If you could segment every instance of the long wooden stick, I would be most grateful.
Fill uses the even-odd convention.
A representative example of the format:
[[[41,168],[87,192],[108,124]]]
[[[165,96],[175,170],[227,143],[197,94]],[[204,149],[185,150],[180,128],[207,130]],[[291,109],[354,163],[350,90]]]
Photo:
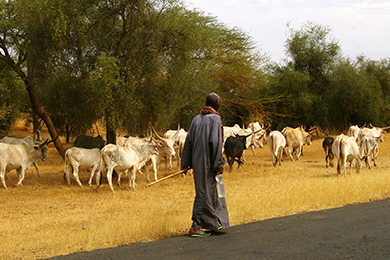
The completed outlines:
[[[184,173],[187,170],[181,170],[181,171],[168,175],[156,181],[150,183],[146,185],[145,186],[145,187],[149,187],[155,184],[165,180],[173,177],[180,174]]]

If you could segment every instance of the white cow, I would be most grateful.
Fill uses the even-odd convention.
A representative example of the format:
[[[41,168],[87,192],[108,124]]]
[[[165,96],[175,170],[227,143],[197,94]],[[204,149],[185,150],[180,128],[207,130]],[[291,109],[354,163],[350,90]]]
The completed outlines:
[[[129,145],[124,147],[112,144],[108,144],[101,150],[102,160],[102,172],[106,174],[109,185],[113,193],[115,193],[112,183],[112,174],[114,169],[120,174],[128,172],[129,182],[129,188],[135,190],[136,183],[135,182],[136,175],[136,171],[143,167],[150,159],[150,157],[154,155],[158,155],[157,145],[152,141],[150,141],[140,145]],[[129,170],[133,170],[132,171],[131,177]],[[98,174],[98,178],[100,178],[100,174]]]
[[[237,124],[236,123],[233,127],[225,126],[223,126],[223,132],[224,134],[223,139],[223,143],[225,143],[226,139],[231,136],[235,136],[243,129]]]
[[[160,143],[159,147],[158,145],[158,150],[157,165],[159,165],[162,159],[169,160],[171,161],[172,158],[175,158],[176,154],[176,153],[175,149],[178,147],[175,141],[180,131],[177,131],[172,137],[168,138],[164,138],[159,135],[153,127],[150,127],[150,128],[152,132],[156,137],[156,141]],[[172,164],[168,165],[168,169],[172,169]]]
[[[264,141],[267,139],[266,132],[266,131],[263,126],[260,125],[259,122],[252,122],[248,125],[248,129],[251,129],[252,133],[255,133],[249,138],[250,142],[248,147],[251,146],[254,156],[256,156],[255,151],[254,149],[259,147],[262,148],[263,146]]]
[[[124,146],[140,145],[144,144],[153,140],[153,141],[161,146],[165,144],[161,142],[156,142],[156,141],[150,138],[146,138],[134,137],[131,136],[127,138],[125,143]],[[156,182],[157,180],[157,163],[158,155],[152,155],[151,157],[150,155],[150,160],[143,166],[146,170],[147,181],[150,182],[149,169],[148,165],[149,163],[152,168],[154,173],[154,178]],[[120,187],[121,174],[119,174],[118,179],[118,184]],[[140,168],[139,171],[142,175],[141,169]]]
[[[18,175],[18,181],[14,186],[21,186],[25,176],[25,170],[29,168],[33,162],[40,160],[45,161],[47,158],[47,151],[49,143],[55,141],[59,136],[49,141],[47,140],[36,145],[32,146],[24,142],[20,144],[14,144],[0,143],[0,178],[3,184],[4,188],[8,189],[5,182],[5,175],[11,170],[16,170]]]
[[[179,130],[168,130],[163,134],[164,138],[171,139],[175,137],[174,143],[176,146],[175,150],[177,158],[177,166],[178,170],[180,170],[180,166],[181,156],[185,141],[187,136],[187,132],[182,128],[181,129],[179,124],[178,129]],[[168,164],[172,169],[172,157],[168,157]]]
[[[33,137],[29,136],[23,138],[9,137],[5,137],[1,139],[0,138],[0,143],[17,144],[25,143],[28,145],[33,146],[37,143],[41,142],[43,140],[40,138],[38,138],[37,142]],[[38,167],[37,161],[34,161],[33,164],[36,170],[39,177],[41,177],[41,174]],[[37,135],[40,136],[40,133]]]
[[[116,144],[120,146],[125,146],[126,140],[127,142],[128,137],[116,137]]]
[[[296,159],[299,160],[299,156],[301,155],[303,145],[308,144],[306,145],[311,145],[311,135],[315,133],[317,130],[315,129],[309,132],[305,131],[302,126],[300,127],[295,128],[287,127],[286,127],[280,132],[285,136],[286,140],[286,146],[291,160],[294,161],[293,154],[294,150],[296,153]]]
[[[247,135],[253,133],[246,140],[246,146],[247,148],[251,147],[252,152],[254,156],[256,156],[255,149],[256,148],[263,148],[264,142],[267,138],[266,134],[266,130],[257,122],[251,122],[246,129],[242,129],[236,134],[241,135]],[[245,156],[245,152],[244,150],[243,156],[243,160],[246,161]]]
[[[181,157],[185,141],[188,133],[182,128],[181,128],[176,136],[175,143],[177,146],[175,149],[176,154],[177,158],[177,167],[179,171],[180,169]],[[172,138],[177,132],[177,130],[169,130],[164,134],[164,138]]]
[[[338,162],[337,169],[338,174],[340,174],[342,170],[346,173],[346,166],[347,162],[350,162],[350,171],[353,164],[355,164],[359,173],[361,166],[361,161],[359,148],[354,138],[355,137],[351,137],[341,134],[335,138],[334,142],[332,146],[332,151],[334,155]]]
[[[356,138],[355,139],[355,141],[358,141],[359,136],[361,128],[356,125],[354,125],[350,126],[350,127],[347,134],[348,136]]]
[[[383,137],[386,132],[390,127],[381,128],[377,127],[375,127],[371,125],[371,128],[364,127],[360,130],[358,139],[360,139],[364,136],[372,136],[376,138],[378,138],[379,141],[382,142],[384,141]]]
[[[99,148],[88,149],[84,148],[76,147],[72,147],[66,151],[65,156],[65,167],[64,171],[66,180],[68,185],[71,185],[70,180],[70,172],[72,168],[74,178],[81,188],[82,184],[79,178],[78,174],[79,170],[84,170],[91,169],[91,172],[88,184],[90,187],[92,184],[92,179],[96,171],[100,171],[101,161],[101,153]],[[100,180],[96,179],[97,186]]]
[[[374,163],[374,166],[377,166],[376,162],[377,154],[374,152],[377,150],[379,137],[375,137],[368,135],[366,135],[361,138],[359,142],[360,151],[360,155],[363,160],[364,158],[367,167],[371,169],[370,160],[372,159]]]
[[[282,157],[283,153],[283,150],[286,145],[286,140],[283,134],[276,130],[270,133],[268,137],[268,143],[271,153],[273,165],[275,168],[278,163],[280,167],[281,165]]]
[[[384,142],[384,138],[383,137],[386,132],[390,127],[381,128],[377,127],[375,127],[370,124],[371,128],[364,127],[360,130],[357,142],[360,143],[360,140],[365,136],[370,136],[378,139],[379,142]],[[377,145],[373,152],[375,158],[378,156],[379,152],[379,145]]]

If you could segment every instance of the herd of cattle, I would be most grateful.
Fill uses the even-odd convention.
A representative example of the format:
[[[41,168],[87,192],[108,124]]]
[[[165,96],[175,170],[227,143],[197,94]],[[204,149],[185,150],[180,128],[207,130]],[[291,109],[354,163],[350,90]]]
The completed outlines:
[[[157,172],[160,164],[164,159],[166,167],[172,169],[172,158],[177,158],[177,168],[180,169],[180,158],[187,134],[179,125],[177,130],[168,130],[162,137],[151,127],[152,136],[144,138],[138,137],[117,137],[116,144],[106,144],[102,137],[79,136],[74,142],[74,146],[66,151],[64,177],[69,186],[71,171],[78,185],[83,187],[78,175],[79,170],[90,170],[90,176],[88,184],[92,186],[92,179],[96,174],[96,182],[99,187],[102,174],[106,176],[111,191],[115,192],[112,182],[113,172],[117,173],[119,186],[122,174],[128,174],[130,189],[135,190],[136,186],[135,180],[137,172],[146,171],[147,179],[150,183],[149,172],[149,166],[151,166],[154,174],[154,179],[157,180]],[[231,172],[234,162],[237,162],[239,168],[245,160],[245,150],[250,147],[255,157],[255,148],[262,148],[264,141],[267,141],[271,154],[273,166],[281,165],[283,153],[287,154],[292,161],[297,160],[302,153],[302,145],[310,145],[312,135],[319,130],[316,128],[306,131],[301,127],[294,128],[286,127],[281,131],[269,131],[257,122],[249,123],[248,128],[242,128],[237,124],[232,127],[224,127],[224,141],[223,149]],[[376,160],[379,152],[378,141],[383,142],[383,136],[390,127],[382,128],[371,126],[361,128],[355,125],[350,127],[347,135],[341,134],[335,138],[325,137],[322,145],[325,152],[326,167],[333,166],[333,158],[337,159],[337,172],[346,171],[346,166],[348,162],[359,170],[362,166],[363,160],[369,168],[371,159],[376,167]],[[24,138],[5,137],[0,140],[0,176],[3,186],[7,188],[5,180],[9,171],[15,169],[18,175],[18,181],[14,186],[21,186],[24,178],[24,173],[33,163],[40,178],[41,175],[37,165],[38,160],[46,161],[48,144],[56,139],[43,141],[39,134],[37,139],[29,136]]]

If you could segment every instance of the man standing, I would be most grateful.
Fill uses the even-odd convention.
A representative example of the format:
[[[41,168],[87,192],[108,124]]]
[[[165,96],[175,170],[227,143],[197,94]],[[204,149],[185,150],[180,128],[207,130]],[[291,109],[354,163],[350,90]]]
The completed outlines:
[[[224,197],[218,198],[215,176],[223,172],[223,165],[226,163],[222,155],[223,132],[222,121],[221,117],[217,111],[220,105],[220,97],[214,93],[209,93],[206,98],[206,105],[197,117],[194,118],[188,132],[181,159],[181,170],[187,170],[192,168],[194,172],[194,179],[196,195],[194,201],[192,219],[193,223],[189,231],[190,236],[203,237],[211,234],[201,229],[215,231],[229,227],[229,219],[225,199]]]

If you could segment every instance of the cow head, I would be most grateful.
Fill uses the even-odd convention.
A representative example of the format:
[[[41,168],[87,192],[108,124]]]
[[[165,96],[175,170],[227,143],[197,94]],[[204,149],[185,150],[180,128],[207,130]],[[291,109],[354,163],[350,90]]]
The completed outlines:
[[[44,161],[48,158],[47,157],[48,144],[55,141],[58,137],[58,136],[53,139],[50,140],[46,139],[47,140],[39,144],[34,145],[33,148],[34,149],[37,156],[37,157],[43,161]]]
[[[164,138],[160,136],[152,126],[150,126],[150,128],[152,132],[156,137],[158,142],[159,142],[160,148],[161,149],[160,152],[162,156],[166,157],[170,157],[174,158],[176,154],[175,149],[176,148],[178,147],[176,143],[175,144],[175,140],[178,134],[180,129],[178,129],[178,130],[174,136],[170,138]]]

